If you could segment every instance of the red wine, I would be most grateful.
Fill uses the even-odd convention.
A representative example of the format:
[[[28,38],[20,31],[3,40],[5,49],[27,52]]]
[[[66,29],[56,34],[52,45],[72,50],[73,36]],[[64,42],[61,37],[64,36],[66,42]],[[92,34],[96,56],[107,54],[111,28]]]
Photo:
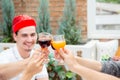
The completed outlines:
[[[39,45],[43,48],[50,46],[51,42],[51,40],[38,40]]]

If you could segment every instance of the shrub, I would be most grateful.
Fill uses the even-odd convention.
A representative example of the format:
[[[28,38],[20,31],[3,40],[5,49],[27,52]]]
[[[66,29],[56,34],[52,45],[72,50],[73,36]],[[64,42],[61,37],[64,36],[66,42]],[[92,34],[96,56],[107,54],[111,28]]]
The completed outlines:
[[[12,34],[12,22],[14,15],[15,11],[14,13],[14,5],[12,0],[2,0],[2,11],[3,19],[3,23],[1,27],[2,27],[3,35],[4,39],[3,37],[2,42],[12,42],[13,41]]]
[[[47,32],[51,33],[50,21],[49,18],[50,20],[49,9],[49,5],[48,7],[49,0],[40,0],[40,4],[38,12],[39,16],[37,22],[37,27],[38,25],[37,30],[38,33],[43,32]]]
[[[63,15],[59,22],[59,25],[58,34],[64,34],[65,35],[66,43],[69,44],[79,44],[80,42],[81,35],[81,31],[80,26],[78,27],[76,23],[76,8],[75,10],[76,6],[76,1],[74,0],[65,0],[65,5]]]

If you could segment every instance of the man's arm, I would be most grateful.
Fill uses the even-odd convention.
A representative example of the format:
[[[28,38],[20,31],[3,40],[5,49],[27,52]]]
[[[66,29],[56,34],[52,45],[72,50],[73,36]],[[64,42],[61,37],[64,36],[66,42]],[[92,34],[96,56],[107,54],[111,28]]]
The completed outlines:
[[[98,68],[93,67],[97,65],[97,62],[94,63],[94,61],[90,61],[84,60],[80,58],[77,60],[71,52],[72,51],[70,51],[66,49],[61,49],[60,48],[59,53],[68,67],[72,72],[76,73],[86,80],[116,80],[120,80],[120,79],[118,79],[118,78],[111,75],[106,74],[101,72],[98,71],[100,70],[96,71],[97,69]],[[79,64],[78,62],[79,60]]]
[[[5,80],[7,80],[17,75],[24,70],[24,68],[27,64],[28,60],[27,59],[22,61],[16,62],[5,64],[0,64],[0,79]]]
[[[75,58],[79,64],[86,67],[97,71],[101,71],[102,67],[102,66],[101,62],[93,60],[81,58],[82,57],[75,56]]]
[[[78,64],[79,65],[74,66],[73,72],[77,73],[78,74],[86,80],[120,80],[120,79],[111,75],[105,74],[91,69],[85,67]]]
[[[42,69],[42,64],[43,66],[42,62],[43,63],[46,56],[43,54],[40,55],[40,51],[36,50],[35,54],[31,56],[33,57],[19,61],[5,64],[0,64],[0,79],[4,80],[8,80],[13,77],[17,75],[23,71],[24,69],[24,75],[23,76],[24,78],[20,80],[31,80],[30,79],[33,75],[34,74],[35,74],[41,71]],[[30,77],[27,79],[26,78],[26,77]]]

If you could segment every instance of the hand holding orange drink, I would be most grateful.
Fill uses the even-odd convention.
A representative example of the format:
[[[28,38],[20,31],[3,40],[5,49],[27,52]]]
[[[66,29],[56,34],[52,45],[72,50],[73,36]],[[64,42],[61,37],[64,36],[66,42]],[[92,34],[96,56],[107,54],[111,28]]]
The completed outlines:
[[[52,47],[55,51],[55,55],[54,55],[56,59],[56,62],[57,60],[59,64],[63,64],[64,63],[60,55],[59,56],[59,52],[60,48],[64,48],[66,44],[66,42],[64,36],[65,35],[54,35],[52,36],[51,45]]]

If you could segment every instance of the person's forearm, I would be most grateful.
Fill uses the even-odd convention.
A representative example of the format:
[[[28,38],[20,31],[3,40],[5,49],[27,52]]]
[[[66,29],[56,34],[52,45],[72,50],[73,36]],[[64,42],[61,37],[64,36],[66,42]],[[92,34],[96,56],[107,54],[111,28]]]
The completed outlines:
[[[0,71],[0,79],[3,80],[7,80],[3,73]]]
[[[1,76],[5,79],[2,80],[7,80],[17,75],[24,70],[24,66],[25,68],[27,64],[27,61],[18,61],[20,62],[15,62],[7,64],[0,64],[0,72]]]
[[[93,60],[86,59],[79,57],[75,56],[77,57],[75,57],[77,61],[79,64],[91,69],[93,69],[97,71],[101,71],[102,66],[100,62]]]
[[[83,79],[88,80],[120,80],[120,79],[115,77],[111,75],[105,74],[91,69],[78,65],[79,66],[76,65],[74,69],[74,72],[80,75]]]
[[[23,75],[20,80],[31,80],[31,78],[32,78],[34,74],[30,73],[29,73],[25,71],[23,74]]]

